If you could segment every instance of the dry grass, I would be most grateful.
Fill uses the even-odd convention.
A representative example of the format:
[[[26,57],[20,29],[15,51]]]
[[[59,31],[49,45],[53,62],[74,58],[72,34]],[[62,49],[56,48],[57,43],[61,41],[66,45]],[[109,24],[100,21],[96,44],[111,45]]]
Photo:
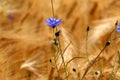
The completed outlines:
[[[50,0],[0,0],[0,80],[57,80],[57,74],[56,70],[52,68],[52,66],[49,61],[51,58],[53,61],[53,50],[52,41],[53,43],[52,36],[52,30],[45,24],[45,20],[52,15]],[[54,2],[55,16],[60,18],[64,21],[63,22],[62,26],[59,26],[62,32],[61,36],[62,50],[64,50],[67,45],[72,41],[72,42],[65,52],[64,54],[65,60],[66,62],[70,60],[71,58],[76,57],[84,57],[73,61],[68,65],[68,69],[67,69],[70,73],[69,80],[79,80],[78,77],[81,78],[88,65],[86,57],[86,48],[85,50],[86,44],[86,28],[89,24],[90,28],[90,29],[88,37],[88,48],[89,58],[91,62],[97,55],[103,47],[106,41],[108,35],[113,29],[116,21],[117,19],[119,23],[120,17],[120,7],[120,0],[64,0],[54,0]],[[102,65],[103,65],[102,70],[102,80],[109,80],[113,67],[116,69],[118,68],[117,72],[115,76],[114,80],[119,80],[120,78],[119,61],[120,56],[116,55],[119,49],[120,41],[119,37],[111,42],[111,45],[107,47],[97,61],[92,67],[86,76],[86,80],[100,80],[97,78],[101,75],[95,75],[94,72],[96,71],[100,72],[101,66]],[[120,36],[119,35],[115,30],[114,32],[109,40],[113,39],[116,35]],[[10,13],[14,15],[14,19],[10,19],[9,17]],[[63,78],[64,76],[64,70],[61,69],[61,74]],[[71,71],[74,67],[76,70],[76,72]],[[60,63],[60,59],[58,63],[59,65]]]

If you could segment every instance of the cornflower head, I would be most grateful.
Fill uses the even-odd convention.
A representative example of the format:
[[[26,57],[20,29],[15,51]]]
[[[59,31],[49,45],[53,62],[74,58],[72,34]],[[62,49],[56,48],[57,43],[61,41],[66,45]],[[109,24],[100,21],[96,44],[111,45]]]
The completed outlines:
[[[46,21],[46,24],[51,27],[54,28],[60,25],[62,21],[61,19],[57,19],[53,17],[50,17],[52,18],[48,18]]]
[[[120,26],[117,26],[117,32],[120,33]]]

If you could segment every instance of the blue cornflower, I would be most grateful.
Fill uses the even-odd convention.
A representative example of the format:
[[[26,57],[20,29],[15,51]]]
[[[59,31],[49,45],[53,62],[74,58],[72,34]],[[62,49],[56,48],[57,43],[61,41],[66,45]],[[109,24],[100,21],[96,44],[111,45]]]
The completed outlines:
[[[120,33],[120,26],[117,26],[117,32]]]
[[[62,21],[60,20],[62,19],[58,19],[51,17],[52,18],[48,18],[46,21],[46,24],[51,27],[55,28],[55,27],[60,25]]]

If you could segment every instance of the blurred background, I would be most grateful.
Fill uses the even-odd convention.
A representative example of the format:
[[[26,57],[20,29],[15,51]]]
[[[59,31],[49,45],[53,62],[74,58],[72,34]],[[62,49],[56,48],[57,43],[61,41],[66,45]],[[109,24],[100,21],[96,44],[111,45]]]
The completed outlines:
[[[50,17],[52,17],[51,1],[49,0],[0,0],[0,80],[57,80],[56,76],[58,75],[50,68],[52,67],[49,61],[49,60],[53,58],[53,50],[52,41],[53,43],[52,34],[52,29],[45,24],[45,20]],[[86,57],[86,47],[86,29],[89,25],[90,29],[88,37],[88,49],[90,60],[94,59],[94,58],[100,51],[103,47],[106,41],[108,34],[114,29],[116,21],[118,21],[118,25],[119,25],[120,13],[120,0],[53,0],[55,16],[58,18],[62,19],[62,25],[59,26],[59,30],[60,28],[62,32],[61,38],[61,42],[63,47],[63,50],[67,44],[71,41],[72,41],[72,43],[70,47],[65,53],[65,60],[67,61],[76,56]],[[120,41],[119,37],[117,39],[113,40],[115,37],[120,35],[115,30],[110,39],[108,39],[112,41],[111,45],[105,50],[100,58],[100,60],[105,60],[103,64],[107,64],[103,66],[103,76],[102,80],[108,80],[110,75],[110,73],[114,66],[113,62],[116,57],[117,53],[119,49],[119,45]],[[81,77],[86,68],[87,64],[87,63],[86,59],[81,59],[79,60],[73,61],[70,65],[68,69],[71,75],[69,80],[79,80],[77,76]],[[87,76],[86,78],[89,80],[97,80],[95,75],[90,72]],[[93,66],[93,70],[98,70],[99,72],[99,61]],[[120,79],[120,76],[119,69],[117,75],[115,79],[116,80]],[[77,73],[72,72],[72,67],[76,67]],[[117,57],[117,58],[119,62],[119,57]]]

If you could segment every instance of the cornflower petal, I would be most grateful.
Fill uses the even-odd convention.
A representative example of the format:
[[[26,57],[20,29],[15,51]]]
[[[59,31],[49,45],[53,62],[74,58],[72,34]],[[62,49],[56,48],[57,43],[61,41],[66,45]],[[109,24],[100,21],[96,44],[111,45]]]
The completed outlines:
[[[49,26],[54,28],[55,27],[60,25],[62,21],[61,19],[52,18],[48,18],[46,21],[46,24]]]
[[[61,19],[57,19],[56,21],[56,25],[59,26],[60,25],[62,20]]]
[[[117,32],[120,33],[120,26],[117,26]]]

